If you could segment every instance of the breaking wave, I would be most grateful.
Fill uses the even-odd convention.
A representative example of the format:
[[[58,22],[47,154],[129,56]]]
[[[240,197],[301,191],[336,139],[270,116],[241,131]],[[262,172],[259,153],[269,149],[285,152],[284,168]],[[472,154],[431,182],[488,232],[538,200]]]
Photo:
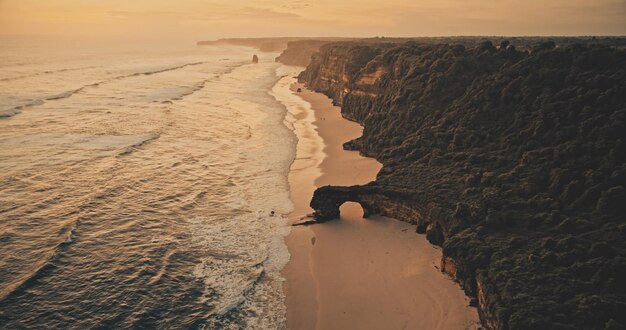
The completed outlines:
[[[74,71],[86,70],[91,69],[98,68],[98,66],[89,66],[87,67],[71,68],[67,68],[55,70],[48,70],[40,72],[11,77],[0,78],[0,81],[10,81],[22,79],[51,74]]]
[[[159,133],[154,132],[142,136],[138,136],[138,141],[131,145],[124,148],[123,149],[118,155],[122,156],[130,154],[137,149],[137,148],[157,139],[161,136],[160,135]]]
[[[14,116],[21,113],[21,109],[42,105],[47,101],[53,101],[68,98],[89,88],[93,88],[105,83],[122,79],[145,75],[151,75],[171,71],[178,70],[187,67],[208,63],[208,61],[204,61],[202,62],[195,62],[156,70],[132,73],[133,74],[122,75],[92,83],[82,86],[78,88],[61,93],[45,97],[41,99],[34,100],[24,104],[19,105],[9,109],[0,111],[0,118],[6,118]],[[64,70],[46,71],[51,73],[71,70],[69,68]],[[40,74],[29,75],[29,76],[40,75]],[[22,77],[28,77],[27,75]]]
[[[30,272],[22,276],[15,282],[5,287],[0,293],[0,303],[14,295],[24,291],[32,285],[39,279],[45,276],[54,266],[54,262],[59,256],[62,251],[73,242],[72,236],[75,232],[78,224],[78,220],[76,220],[68,231],[63,236],[62,240],[53,247],[45,258],[34,266]]]
[[[68,98],[87,89],[97,87],[103,84],[118,80],[145,75],[150,75],[177,70],[187,67],[209,63],[207,60],[202,62],[195,62],[151,71],[139,72],[126,75],[122,75],[107,79],[98,82],[87,84],[78,88],[61,93],[53,95],[40,99],[31,101],[6,110],[0,111],[0,118],[7,118],[20,114],[22,109],[43,105],[47,101],[54,101]],[[243,62],[230,66],[224,71],[211,78],[200,81],[179,95],[171,99],[172,101],[181,100],[185,97],[191,95],[200,90],[209,82],[226,74],[228,74],[238,67],[244,64]]]
[[[22,112],[17,108],[13,108],[8,110],[0,111],[0,118],[6,118],[11,117],[20,113]]]

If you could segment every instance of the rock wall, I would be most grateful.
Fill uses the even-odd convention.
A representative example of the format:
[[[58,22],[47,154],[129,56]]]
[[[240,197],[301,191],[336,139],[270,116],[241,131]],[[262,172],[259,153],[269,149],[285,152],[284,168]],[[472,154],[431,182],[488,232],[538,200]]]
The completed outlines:
[[[626,139],[626,51],[612,47],[589,44],[559,45],[545,40],[521,51],[506,41],[496,46],[487,41],[472,47],[450,44],[331,43],[321,47],[299,78],[311,88],[327,95],[340,105],[343,116],[364,125],[363,136],[343,146],[377,158],[384,165],[375,182],[364,186],[318,188],[311,203],[321,221],[338,216],[338,207],[345,201],[359,201],[367,213],[378,213],[416,224],[430,241],[443,247],[442,269],[455,277],[477,305],[484,327],[497,329],[576,328],[599,329],[624,327],[626,322],[626,241],[626,172],[624,143]]]

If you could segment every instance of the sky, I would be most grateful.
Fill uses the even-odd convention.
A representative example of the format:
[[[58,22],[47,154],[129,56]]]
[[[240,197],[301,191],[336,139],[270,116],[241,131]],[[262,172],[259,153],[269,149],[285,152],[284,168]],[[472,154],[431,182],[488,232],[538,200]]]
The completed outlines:
[[[626,35],[626,0],[527,0],[523,1],[501,0],[328,0],[292,1],[270,0],[232,0],[222,1],[200,0],[0,0],[0,35],[88,36],[92,37],[147,38],[180,38],[194,40],[207,40],[224,37],[317,36],[387,36],[512,35]]]

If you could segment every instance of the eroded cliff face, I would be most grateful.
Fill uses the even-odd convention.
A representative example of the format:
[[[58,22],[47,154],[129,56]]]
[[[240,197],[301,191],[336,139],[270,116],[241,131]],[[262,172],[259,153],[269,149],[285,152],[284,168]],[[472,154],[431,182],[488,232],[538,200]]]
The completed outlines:
[[[346,201],[360,202],[367,214],[381,214],[416,224],[419,232],[425,232],[430,241],[443,247],[442,270],[455,277],[470,296],[474,298],[484,326],[495,329],[574,328],[604,329],[626,325],[626,249],[626,192],[625,140],[626,136],[626,51],[603,46],[577,45],[559,47],[549,42],[538,44],[529,51],[518,51],[506,42],[497,47],[488,42],[470,48],[460,45],[424,45],[411,42],[402,45],[339,43],[323,45],[299,78],[312,89],[326,94],[341,106],[343,116],[364,125],[363,137],[346,143],[344,147],[375,157],[385,165],[374,182],[364,186],[319,188],[311,203],[321,221],[338,216],[340,205]]]
[[[305,82],[315,89],[329,96],[336,104],[340,105],[344,102],[344,97],[349,93],[359,93],[364,90],[367,90],[367,86],[373,87],[373,81],[367,80],[372,78],[358,74],[369,62],[386,49],[393,46],[390,44],[383,44],[374,46],[355,43],[344,43],[342,47],[337,44],[327,44],[321,47],[321,51],[314,54],[311,58],[311,64],[300,74],[299,79]],[[359,86],[351,81],[358,76],[363,82],[363,88],[359,88]]]

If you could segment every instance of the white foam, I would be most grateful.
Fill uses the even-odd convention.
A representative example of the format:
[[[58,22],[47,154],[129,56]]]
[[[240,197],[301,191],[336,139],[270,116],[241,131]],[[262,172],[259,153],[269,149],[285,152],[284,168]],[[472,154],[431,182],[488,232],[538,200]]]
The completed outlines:
[[[206,300],[217,294],[219,302],[215,307],[214,314],[223,316],[233,312],[242,317],[247,328],[258,329],[284,328],[286,313],[282,288],[283,279],[280,272],[289,259],[289,254],[283,238],[290,231],[284,214],[290,213],[293,208],[289,195],[287,177],[290,165],[295,155],[295,136],[283,123],[287,109],[268,93],[280,77],[275,75],[275,69],[280,65],[272,63],[271,65],[245,65],[220,78],[220,86],[229,86],[227,92],[232,90],[233,96],[219,106],[231,119],[239,122],[246,130],[237,132],[241,144],[233,145],[232,149],[241,164],[234,171],[219,201],[220,211],[189,220],[195,242],[205,247],[206,255],[194,271],[195,276],[205,282]],[[202,92],[193,97],[202,98]]]
[[[96,187],[113,191],[105,194],[108,202],[124,204],[123,208],[109,207],[111,219],[129,218],[132,222],[141,216],[142,207],[159,209],[150,215],[155,226],[176,222],[180,225],[176,243],[196,265],[178,269],[161,268],[152,281],[159,285],[171,285],[160,280],[161,272],[180,271],[204,284],[204,307],[217,318],[224,316],[229,327],[268,328],[283,328],[286,313],[280,271],[290,257],[283,238],[290,231],[282,214],[288,214],[293,207],[289,198],[287,174],[295,153],[295,135],[283,124],[287,110],[268,93],[278,79],[274,71],[280,65],[273,62],[274,54],[261,54],[261,63],[237,66],[244,59],[249,63],[250,49],[243,48],[210,55],[220,58],[227,54],[231,62],[199,64],[151,75],[140,74],[128,79],[114,78],[164,67],[176,67],[175,63],[164,65],[161,60],[141,59],[122,70],[111,68],[90,77],[71,71],[62,79],[54,80],[51,73],[4,84],[23,101],[37,98],[23,90],[25,86],[43,86],[32,95],[53,95],[55,99],[7,121],[0,139],[2,178],[14,185],[13,189],[22,193],[9,195],[17,203],[47,194],[46,190],[34,191],[38,187],[57,189],[65,195],[89,196]],[[71,98],[64,90],[92,85],[93,77],[106,82],[95,88],[85,88]],[[107,227],[95,232],[80,232],[87,237],[100,237],[115,229]],[[34,177],[45,172],[27,185],[13,177]],[[20,102],[0,100],[0,104],[11,109]],[[24,214],[25,221],[31,220],[29,214]]]

